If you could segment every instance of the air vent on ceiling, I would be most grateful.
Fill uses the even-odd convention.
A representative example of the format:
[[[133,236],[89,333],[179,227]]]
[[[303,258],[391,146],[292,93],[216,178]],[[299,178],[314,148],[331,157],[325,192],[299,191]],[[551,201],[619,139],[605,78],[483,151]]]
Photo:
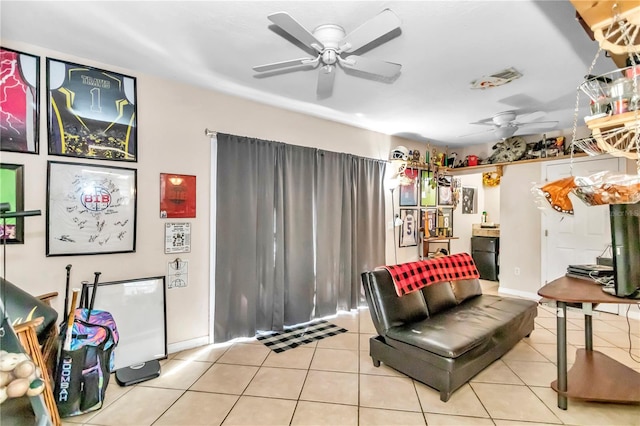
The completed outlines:
[[[522,76],[522,74],[512,67],[502,70],[488,76],[483,77],[475,80],[471,82],[471,89],[483,89],[500,86],[510,82]]]

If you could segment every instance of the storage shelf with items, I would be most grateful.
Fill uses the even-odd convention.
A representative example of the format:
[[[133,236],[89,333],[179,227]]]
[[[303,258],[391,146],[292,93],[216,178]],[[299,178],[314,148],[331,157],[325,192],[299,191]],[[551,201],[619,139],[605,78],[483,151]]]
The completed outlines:
[[[453,211],[456,207],[460,198],[461,182],[459,178],[455,178],[449,173],[446,164],[455,160],[455,156],[450,158],[445,152],[439,152],[429,146],[423,157],[418,150],[411,151],[401,146],[393,149],[390,156],[390,161],[395,169],[391,174],[389,181],[400,187],[400,198],[398,204],[401,210],[398,221],[401,229],[398,247],[418,246],[418,254],[421,259],[434,254],[443,248],[450,254],[450,241],[455,239],[453,228]],[[416,236],[411,236],[411,244],[405,244],[402,238],[405,227],[404,215],[412,214],[412,218],[419,217],[417,228],[418,232]]]
[[[614,172],[600,172],[585,176],[570,176],[535,186],[532,190],[537,196],[551,204],[553,209],[563,214],[574,215],[574,210],[569,194],[573,194],[588,206],[626,204],[633,204],[640,201],[640,47],[639,41],[640,19],[640,1],[627,2],[621,9],[615,2],[582,2],[572,1],[578,12],[591,28],[600,44],[600,48],[596,54],[587,73],[587,79],[577,88],[571,154],[577,149],[593,156],[605,154],[637,161],[637,175]],[[598,58],[604,49],[620,55],[626,54],[626,66],[598,76],[593,76],[592,71]],[[576,135],[581,93],[587,94],[590,105],[590,114],[583,119],[592,134],[577,140]],[[621,61],[617,57],[616,66]]]
[[[585,138],[575,141],[574,145],[591,155],[597,155],[606,153],[631,159],[638,159],[638,129],[640,122],[640,95],[638,84],[640,77],[640,66],[635,65],[615,70],[603,75],[589,78],[580,85],[580,90],[589,96],[592,115],[585,117],[585,122],[592,134]]]
[[[640,3],[636,2],[628,3],[622,7],[616,3],[602,1],[600,5],[587,6],[573,2],[579,14],[591,20],[589,24],[600,46],[588,72],[587,78],[579,87],[577,94],[573,146],[590,155],[609,154],[615,156],[638,160],[638,171],[640,174],[640,131],[640,61],[638,35],[640,16]],[[595,77],[591,72],[602,50],[606,50],[617,55],[626,55],[626,66]],[[581,139],[575,139],[580,96],[581,91],[589,97],[591,115],[584,118],[585,123],[591,131],[591,135]],[[618,56],[616,63],[621,62]]]

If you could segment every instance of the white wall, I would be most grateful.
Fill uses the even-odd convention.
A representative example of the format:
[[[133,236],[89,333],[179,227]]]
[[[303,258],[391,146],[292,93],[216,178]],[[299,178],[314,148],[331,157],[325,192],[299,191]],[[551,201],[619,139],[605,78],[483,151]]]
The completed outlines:
[[[461,179],[462,187],[475,187],[477,199],[477,214],[462,214],[461,202],[454,211],[453,227],[454,235],[459,239],[451,241],[451,252],[456,253],[465,252],[471,254],[472,225],[481,223],[481,214],[487,204],[485,192],[482,183],[482,175],[479,173],[456,175],[453,176]]]
[[[518,295],[529,295],[535,297],[537,291],[540,287],[541,279],[540,265],[541,251],[541,240],[540,236],[541,218],[540,212],[535,204],[531,189],[535,183],[541,182],[540,163],[527,163],[529,164],[511,165],[504,167],[504,173],[500,185],[500,282],[500,291]],[[519,268],[519,274],[515,271]]]
[[[164,254],[164,224],[168,219],[159,219],[159,176],[160,172],[197,175],[197,218],[185,220],[193,225],[191,253],[180,254],[181,258],[189,260],[189,287],[167,290],[168,344],[198,340],[208,337],[209,321],[209,225],[212,214],[209,207],[210,181],[210,139],[204,135],[205,128],[223,132],[348,153],[386,160],[391,146],[410,145],[409,141],[287,111],[203,89],[95,62],[88,58],[81,58],[9,40],[3,40],[3,46],[41,56],[40,155],[1,152],[0,162],[25,164],[25,210],[41,209],[43,216],[25,218],[25,244],[7,246],[7,279],[34,295],[57,290],[59,296],[53,306],[61,313],[64,297],[65,265],[72,264],[72,286],[78,286],[83,279],[93,281],[93,271],[101,271],[102,282],[166,274],[167,263],[177,256]],[[86,160],[47,155],[45,61],[46,56],[97,67],[137,77],[138,121],[138,163]],[[57,161],[85,162],[134,168],[138,170],[137,243],[135,253],[106,255],[45,257],[46,166],[48,160]],[[386,212],[390,219],[390,203]]]

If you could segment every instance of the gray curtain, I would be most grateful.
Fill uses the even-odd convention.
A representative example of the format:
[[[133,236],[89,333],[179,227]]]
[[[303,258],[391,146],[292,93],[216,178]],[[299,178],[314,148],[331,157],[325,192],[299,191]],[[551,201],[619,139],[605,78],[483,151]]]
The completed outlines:
[[[280,330],[286,325],[291,325],[356,307],[362,302],[360,275],[362,271],[384,264],[384,197],[382,181],[386,162],[280,143],[218,133],[217,142],[217,169],[216,256],[214,340],[219,343],[233,338],[252,336],[259,330]]]

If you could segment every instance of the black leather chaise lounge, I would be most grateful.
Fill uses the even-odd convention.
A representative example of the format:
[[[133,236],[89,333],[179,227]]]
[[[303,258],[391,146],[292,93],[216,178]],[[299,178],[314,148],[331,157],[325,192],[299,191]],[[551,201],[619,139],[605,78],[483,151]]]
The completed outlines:
[[[537,303],[529,300],[483,294],[478,279],[470,279],[435,283],[400,297],[396,293],[392,277],[386,269],[364,272],[361,276],[370,313],[378,335],[370,339],[370,355],[375,366],[379,366],[381,362],[439,391],[441,401],[448,401],[452,393],[493,362],[507,352],[523,338],[529,335],[534,329],[534,319],[537,314]]]

